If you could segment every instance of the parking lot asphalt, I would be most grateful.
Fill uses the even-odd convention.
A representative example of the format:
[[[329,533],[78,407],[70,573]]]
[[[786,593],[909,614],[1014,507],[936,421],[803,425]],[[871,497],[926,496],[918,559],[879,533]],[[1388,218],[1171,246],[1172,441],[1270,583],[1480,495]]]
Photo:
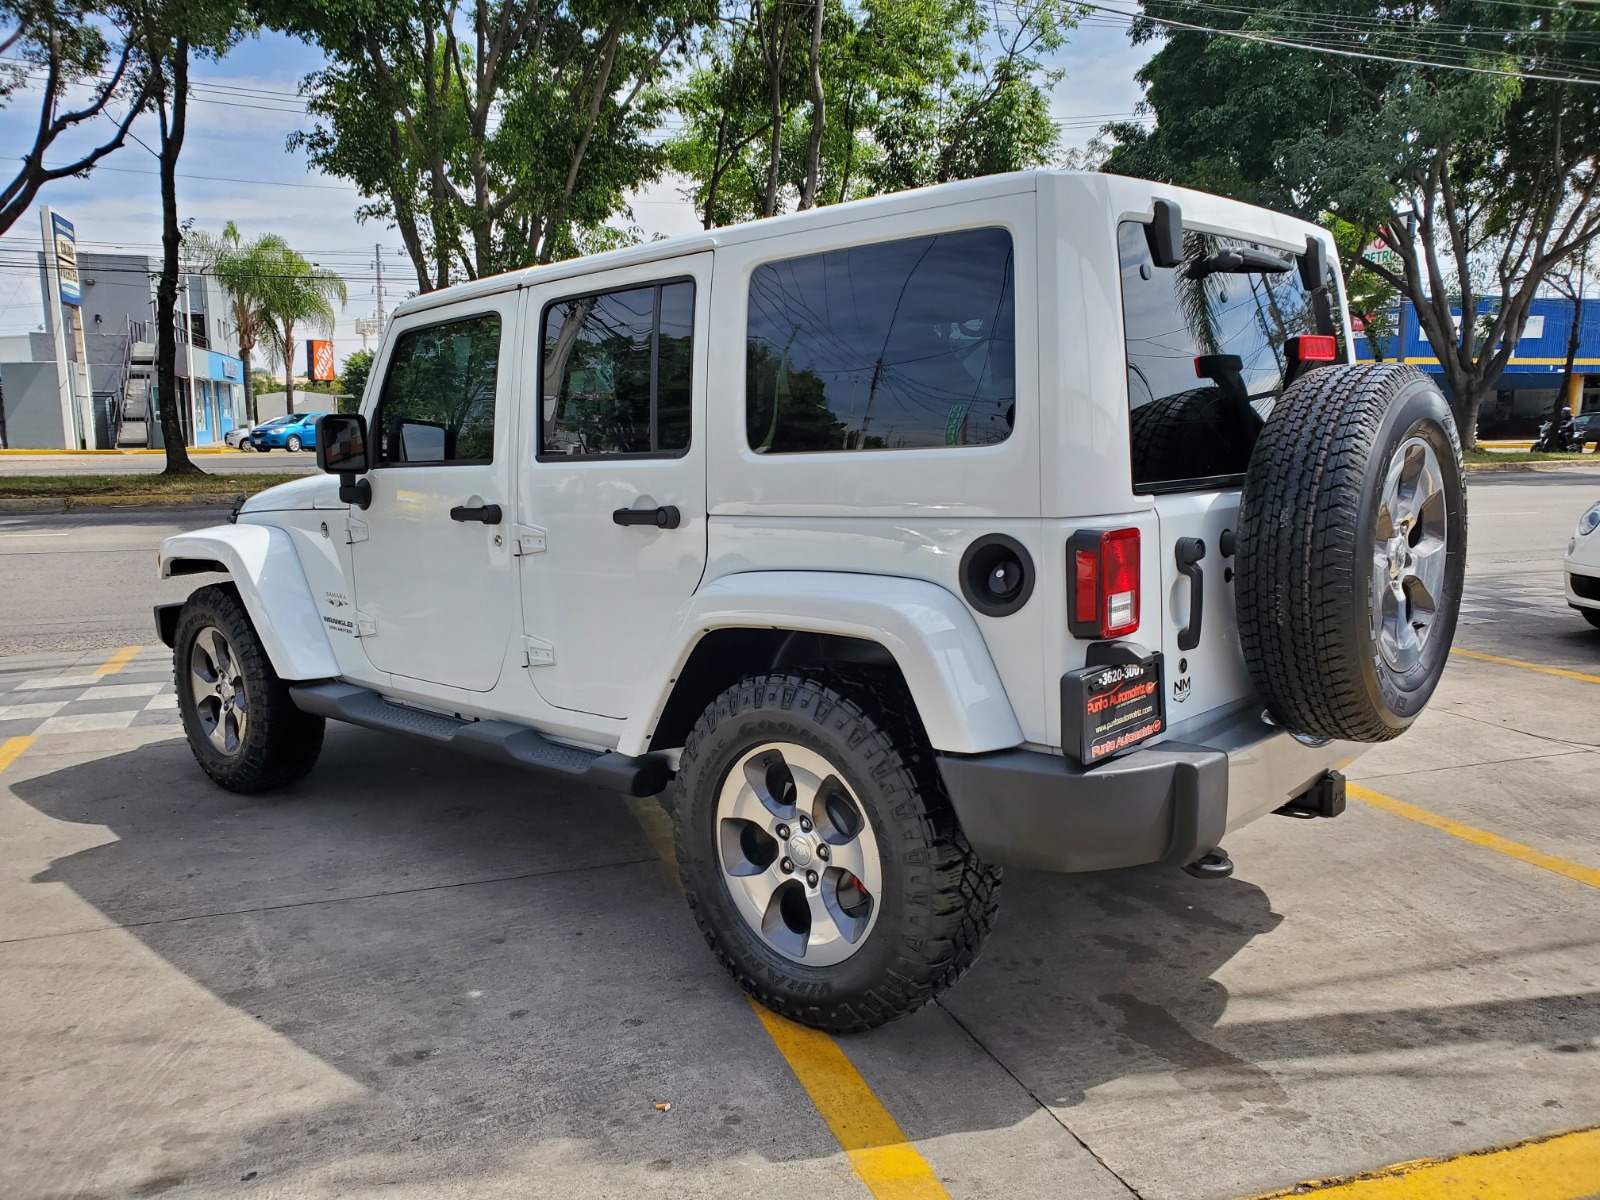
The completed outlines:
[[[1415,730],[1353,763],[1350,809],[1336,821],[1263,820],[1227,839],[1237,874],[1216,882],[1154,868],[1075,877],[1008,871],[999,926],[975,969],[935,1005],[872,1034],[832,1040],[755,1012],[709,957],[678,897],[659,807],[514,772],[374,733],[332,726],[317,771],[280,795],[233,797],[204,781],[172,721],[164,648],[44,650],[0,660],[0,1123],[0,1196],[667,1196],[1233,1198],[1415,1161],[1398,1177],[1334,1185],[1327,1196],[1569,1200],[1600,1191],[1600,1137],[1572,1131],[1600,1125],[1600,639],[1550,592],[1573,520],[1600,492],[1600,472],[1473,480],[1468,605],[1453,666]],[[98,595],[108,621],[124,602],[121,584]]]

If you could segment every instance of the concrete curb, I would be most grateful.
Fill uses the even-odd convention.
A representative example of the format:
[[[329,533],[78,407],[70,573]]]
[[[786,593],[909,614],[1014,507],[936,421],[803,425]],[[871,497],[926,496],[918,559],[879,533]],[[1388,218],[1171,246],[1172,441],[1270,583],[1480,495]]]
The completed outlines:
[[[11,456],[53,455],[58,456],[87,455],[164,455],[166,451],[159,449],[96,449],[92,450],[72,449],[34,449],[15,448],[11,449],[0,449],[0,458]],[[188,456],[245,453],[242,449],[230,447],[200,447],[187,449]]]
[[[1465,463],[1466,473],[1500,473],[1521,471],[1538,473],[1577,470],[1600,470],[1600,454],[1591,459],[1579,460],[1564,460],[1545,462]]]
[[[185,511],[210,510],[225,512],[232,509],[235,497],[212,495],[163,496],[124,496],[13,498],[0,498],[0,513],[49,514],[84,511],[175,510]]]

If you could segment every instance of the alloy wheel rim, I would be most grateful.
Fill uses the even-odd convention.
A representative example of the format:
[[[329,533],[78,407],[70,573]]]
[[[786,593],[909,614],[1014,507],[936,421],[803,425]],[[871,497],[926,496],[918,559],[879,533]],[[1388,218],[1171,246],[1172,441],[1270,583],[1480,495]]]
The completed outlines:
[[[1371,617],[1374,636],[1383,659],[1396,672],[1404,673],[1415,667],[1425,653],[1438,616],[1449,550],[1449,508],[1440,461],[1430,442],[1414,436],[1401,445],[1391,461],[1385,481],[1376,522],[1371,581]]]
[[[820,754],[791,742],[766,742],[744,753],[726,774],[717,797],[715,832],[718,860],[729,895],[746,926],[776,953],[807,966],[830,966],[847,960],[865,943],[877,920],[883,883],[880,851],[864,807],[836,769]]]
[[[226,635],[213,625],[200,630],[192,646],[189,667],[189,683],[202,732],[216,752],[230,757],[241,752],[248,729],[247,694],[237,657]]]

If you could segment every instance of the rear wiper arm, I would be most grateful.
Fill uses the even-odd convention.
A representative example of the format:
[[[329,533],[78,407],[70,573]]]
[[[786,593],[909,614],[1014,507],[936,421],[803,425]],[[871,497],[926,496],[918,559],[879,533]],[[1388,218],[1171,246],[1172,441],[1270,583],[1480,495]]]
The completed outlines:
[[[1188,270],[1188,278],[1201,279],[1214,274],[1246,274],[1257,273],[1272,274],[1285,273],[1294,268],[1293,260],[1251,248],[1238,249],[1224,249],[1196,261]]]

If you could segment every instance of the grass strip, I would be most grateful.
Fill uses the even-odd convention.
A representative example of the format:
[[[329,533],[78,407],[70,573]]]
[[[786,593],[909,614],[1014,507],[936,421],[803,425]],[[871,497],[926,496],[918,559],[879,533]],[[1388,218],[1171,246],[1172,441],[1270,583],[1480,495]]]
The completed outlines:
[[[160,473],[133,473],[66,475],[0,475],[0,498],[43,499],[110,498],[129,499],[148,498],[159,499],[193,497],[231,497],[241,493],[252,494],[305,475],[252,472],[232,475],[206,473],[170,476]]]

